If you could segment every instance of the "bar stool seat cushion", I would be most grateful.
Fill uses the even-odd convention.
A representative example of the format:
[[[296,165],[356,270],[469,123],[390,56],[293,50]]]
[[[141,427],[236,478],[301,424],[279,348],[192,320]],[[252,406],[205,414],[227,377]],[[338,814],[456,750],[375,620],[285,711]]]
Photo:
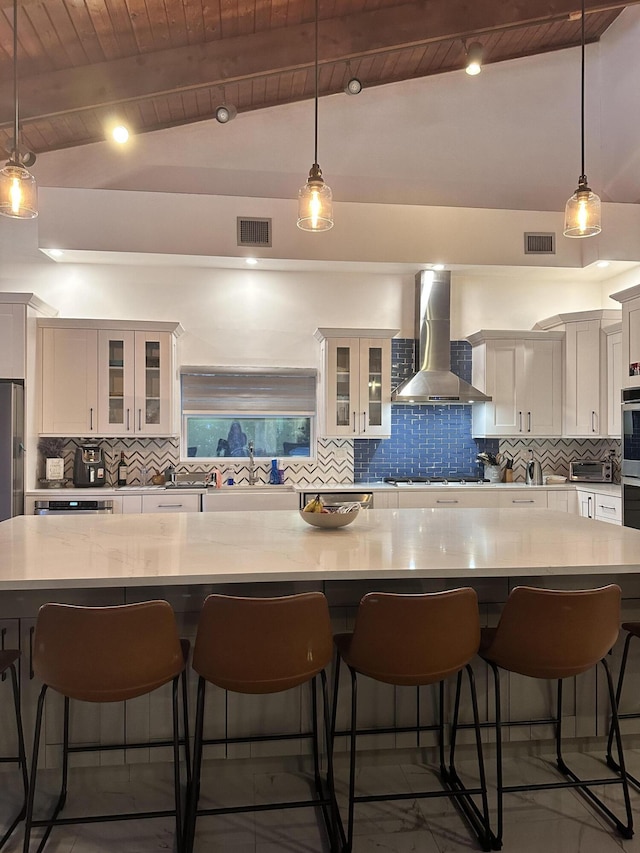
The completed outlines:
[[[483,628],[479,652],[483,658],[506,670],[531,677],[545,679],[562,679],[583,673],[596,666],[612,648],[618,637],[618,616],[620,608],[620,590],[615,584],[598,590],[560,591],[517,586],[511,593],[507,604],[504,608],[497,628]]]
[[[333,644],[328,606],[322,593],[303,593],[297,595],[266,599],[211,595],[205,601],[199,620],[192,665],[197,674],[217,687],[239,693],[264,694],[284,691],[310,681],[332,661]]]
[[[463,668],[478,651],[480,637],[476,592],[468,588],[427,595],[402,595],[370,592],[362,601],[357,614],[355,633],[341,633],[334,636],[334,641],[342,658],[348,666],[360,673],[379,681],[399,686],[418,686],[438,683]],[[455,630],[456,623],[465,626],[465,630]]]
[[[39,611],[34,640],[33,666],[36,675],[51,688],[68,698],[98,703],[122,701],[144,695],[173,680],[184,670],[187,650],[177,636],[173,610],[167,602],[150,601],[137,604],[112,607],[87,608],[58,604],[44,605]]]

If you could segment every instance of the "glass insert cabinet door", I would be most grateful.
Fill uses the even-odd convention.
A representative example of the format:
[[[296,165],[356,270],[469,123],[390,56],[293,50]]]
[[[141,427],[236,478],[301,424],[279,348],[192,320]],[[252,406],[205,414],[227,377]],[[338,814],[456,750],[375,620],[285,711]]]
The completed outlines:
[[[390,339],[330,338],[325,341],[325,434],[329,436],[360,437],[378,437],[390,434]]]
[[[166,434],[170,433],[170,334],[164,332],[120,331],[100,330],[98,343],[99,359],[99,432],[107,435]]]
[[[99,396],[98,415],[98,432],[116,435],[126,435],[134,432],[134,387],[135,381],[133,368],[135,333],[131,331],[122,331],[100,330],[98,337],[98,392]]]

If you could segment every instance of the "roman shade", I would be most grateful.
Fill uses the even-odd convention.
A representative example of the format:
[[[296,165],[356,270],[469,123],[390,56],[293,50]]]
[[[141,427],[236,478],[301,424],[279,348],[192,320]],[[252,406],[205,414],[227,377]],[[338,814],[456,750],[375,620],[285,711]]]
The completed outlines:
[[[317,370],[309,368],[219,368],[186,366],[181,368],[182,415],[196,414],[235,414],[276,415],[280,414],[306,416],[314,416],[316,409]]]

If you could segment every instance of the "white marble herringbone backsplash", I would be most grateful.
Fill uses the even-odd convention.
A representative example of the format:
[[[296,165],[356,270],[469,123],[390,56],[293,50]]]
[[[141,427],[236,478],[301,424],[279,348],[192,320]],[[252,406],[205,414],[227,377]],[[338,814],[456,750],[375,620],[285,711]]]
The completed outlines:
[[[525,481],[525,466],[531,457],[529,451],[533,450],[535,457],[541,464],[543,475],[554,474],[569,476],[569,462],[578,459],[593,459],[601,461],[609,460],[610,451],[614,451],[613,464],[613,477],[616,482],[620,482],[620,463],[621,441],[616,439],[529,439],[507,438],[499,441],[499,450],[502,457],[511,457],[514,461],[514,481]]]
[[[215,468],[220,470],[224,483],[229,476],[238,484],[248,483],[248,465],[235,463],[230,459],[222,457],[213,461],[197,461],[179,462],[179,438],[108,438],[95,440],[103,448],[107,470],[107,482],[111,485],[115,484],[120,453],[124,452],[128,467],[128,482],[132,485],[140,485],[143,466],[147,469],[149,478],[158,470],[162,472],[170,465],[181,471],[211,471]],[[353,483],[353,441],[348,439],[318,439],[317,459],[296,461],[293,457],[279,459],[280,466],[285,472],[285,483],[306,486],[318,483],[329,483],[346,484]],[[69,438],[64,445],[65,477],[71,481],[73,475],[73,463],[76,447],[84,441]],[[269,460],[256,463],[256,471],[260,483],[268,484],[271,464]]]

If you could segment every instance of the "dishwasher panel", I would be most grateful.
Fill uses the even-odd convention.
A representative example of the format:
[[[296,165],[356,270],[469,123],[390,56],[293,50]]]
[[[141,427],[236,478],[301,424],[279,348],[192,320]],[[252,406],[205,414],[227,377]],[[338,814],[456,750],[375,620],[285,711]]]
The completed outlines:
[[[113,514],[113,501],[109,500],[71,500],[40,500],[35,502],[34,515],[90,515]]]

